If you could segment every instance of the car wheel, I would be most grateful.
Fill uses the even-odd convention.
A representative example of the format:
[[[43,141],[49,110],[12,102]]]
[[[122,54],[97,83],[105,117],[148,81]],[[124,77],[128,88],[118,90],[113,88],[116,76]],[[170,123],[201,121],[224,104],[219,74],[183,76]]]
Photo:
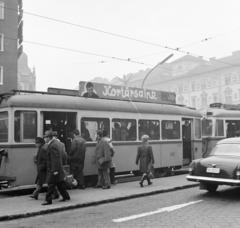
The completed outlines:
[[[218,185],[216,184],[206,184],[206,187],[207,191],[212,193],[216,192],[216,191],[218,187]]]

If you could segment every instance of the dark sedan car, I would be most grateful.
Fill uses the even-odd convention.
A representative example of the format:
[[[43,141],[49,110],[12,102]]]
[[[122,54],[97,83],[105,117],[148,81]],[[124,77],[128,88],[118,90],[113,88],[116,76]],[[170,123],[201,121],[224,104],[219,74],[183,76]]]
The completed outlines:
[[[194,181],[200,183],[200,189],[205,189],[211,192],[215,192],[219,185],[240,186],[240,136],[235,138],[230,138],[219,141],[213,149],[208,157],[195,160],[190,164],[189,173],[186,177],[188,181]]]

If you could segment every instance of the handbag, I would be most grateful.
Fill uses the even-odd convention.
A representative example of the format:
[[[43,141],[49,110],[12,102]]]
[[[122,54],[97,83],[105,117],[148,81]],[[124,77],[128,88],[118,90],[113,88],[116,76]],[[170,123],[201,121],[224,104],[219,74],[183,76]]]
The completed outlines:
[[[77,182],[74,178],[72,174],[68,174],[64,169],[64,173],[65,175],[64,180],[66,188],[67,189],[71,189],[76,186],[77,186]]]
[[[151,165],[149,174],[148,175],[149,179],[153,179],[155,176],[155,172],[154,167],[155,166]]]

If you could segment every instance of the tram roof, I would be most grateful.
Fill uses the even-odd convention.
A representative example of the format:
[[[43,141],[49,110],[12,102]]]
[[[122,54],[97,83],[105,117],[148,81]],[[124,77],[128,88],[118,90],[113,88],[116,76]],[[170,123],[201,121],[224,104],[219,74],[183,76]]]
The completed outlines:
[[[166,104],[145,103],[141,102],[132,102],[115,100],[99,99],[87,98],[72,96],[57,95],[41,94],[17,94],[3,99],[0,104],[0,108],[7,107],[31,108],[54,109],[59,109],[82,110],[98,111],[117,112],[142,113],[151,114],[156,114],[179,115],[186,116],[201,117],[200,112],[186,107],[181,107],[176,105]]]
[[[206,108],[208,109],[201,110],[202,115],[210,117],[214,117],[229,118],[240,118],[240,110],[230,110],[220,109],[210,108]]]

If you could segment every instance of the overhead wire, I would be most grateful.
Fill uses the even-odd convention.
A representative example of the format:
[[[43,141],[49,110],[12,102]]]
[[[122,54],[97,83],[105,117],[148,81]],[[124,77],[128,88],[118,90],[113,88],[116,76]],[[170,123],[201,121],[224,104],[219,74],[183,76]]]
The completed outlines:
[[[61,23],[74,26],[79,27],[90,30],[106,34],[119,37],[126,39],[151,45],[156,46],[170,50],[180,52],[185,54],[190,55],[197,57],[206,58],[204,59],[209,59],[211,58],[200,55],[195,54],[187,51],[181,50],[182,48],[180,47],[174,48],[166,46],[153,43],[146,41],[141,40],[125,36],[101,30],[92,28],[69,22],[57,19],[44,16],[32,13],[26,12],[22,12],[25,14],[31,15],[37,17],[43,18],[49,20],[55,21]],[[211,60],[218,62],[232,66],[235,66],[240,67],[237,65],[235,65],[221,61],[214,59]],[[5,7],[2,7],[10,10],[19,11],[17,10],[3,6]],[[233,31],[239,30],[240,28],[238,28]],[[219,35],[218,36],[225,34],[223,33]],[[129,60],[131,59],[129,58],[128,58]],[[230,32],[225,32],[228,33]],[[207,39],[209,39],[208,37]],[[193,45],[192,43],[191,45]]]

